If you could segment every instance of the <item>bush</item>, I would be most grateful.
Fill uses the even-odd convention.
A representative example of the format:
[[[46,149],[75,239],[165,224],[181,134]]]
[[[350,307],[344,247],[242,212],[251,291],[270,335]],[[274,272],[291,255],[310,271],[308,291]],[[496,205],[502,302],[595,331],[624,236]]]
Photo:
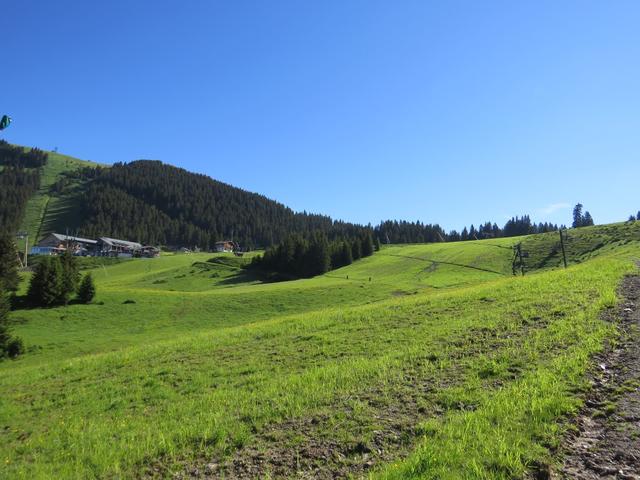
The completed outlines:
[[[90,303],[95,296],[96,292],[96,288],[90,273],[87,273],[83,278],[80,284],[78,291],[78,298],[80,302],[86,304]]]
[[[22,339],[18,337],[13,337],[9,342],[6,348],[6,352],[8,357],[13,359],[24,353],[25,349]]]

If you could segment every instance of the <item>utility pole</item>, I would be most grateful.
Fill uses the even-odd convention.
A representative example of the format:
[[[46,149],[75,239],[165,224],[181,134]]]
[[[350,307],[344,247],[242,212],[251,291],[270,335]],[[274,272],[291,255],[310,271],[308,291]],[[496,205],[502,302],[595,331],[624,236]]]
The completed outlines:
[[[23,239],[25,239],[25,246],[24,259],[24,263],[23,265],[25,269],[28,265],[28,240],[29,236],[28,232],[18,232],[16,236],[16,238]]]
[[[563,258],[564,268],[567,268],[567,264],[565,248],[563,236],[561,227],[559,230],[559,231],[561,247]]]

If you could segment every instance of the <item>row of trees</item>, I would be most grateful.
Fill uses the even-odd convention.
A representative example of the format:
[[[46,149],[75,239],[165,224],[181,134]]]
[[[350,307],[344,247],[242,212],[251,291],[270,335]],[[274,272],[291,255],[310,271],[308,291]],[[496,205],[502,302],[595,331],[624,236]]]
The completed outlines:
[[[268,248],[263,256],[255,257],[251,266],[270,272],[274,272],[290,276],[307,278],[326,273],[331,270],[351,264],[355,260],[372,255],[374,251],[380,249],[379,240],[368,230],[353,238],[346,238],[330,240],[324,232],[315,232],[306,237],[301,235],[291,235],[278,245]]]
[[[48,160],[48,154],[38,148],[26,149],[22,147],[14,146],[3,140],[0,140],[0,165],[24,168],[38,168],[44,166]]]
[[[72,295],[77,293],[77,300],[82,303],[89,303],[95,295],[96,289],[90,273],[88,273],[81,279],[76,257],[72,255],[68,249],[64,254],[59,256],[43,257],[37,265],[30,283],[27,295],[30,305],[48,307],[58,305],[67,305]]]
[[[633,215],[633,214],[629,216],[628,221],[640,221],[640,211],[638,211],[636,215]]]
[[[520,217],[513,217],[501,228],[495,223],[488,222],[481,224],[476,228],[473,224],[468,228],[464,227],[461,231],[453,230],[447,233],[437,224],[424,224],[420,222],[392,221],[384,221],[374,228],[374,235],[386,243],[427,243],[453,241],[461,241],[515,236],[553,231],[558,229],[557,225],[549,223],[541,223],[535,224],[527,214]]]

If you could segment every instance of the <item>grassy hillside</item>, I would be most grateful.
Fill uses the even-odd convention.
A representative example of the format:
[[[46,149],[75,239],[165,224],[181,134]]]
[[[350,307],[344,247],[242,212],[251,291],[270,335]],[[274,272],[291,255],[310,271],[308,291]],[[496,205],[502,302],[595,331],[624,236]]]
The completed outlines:
[[[207,467],[213,476],[294,476],[297,470],[313,470],[320,476],[372,473],[374,478],[517,478],[535,463],[549,461],[549,449],[559,438],[562,417],[576,410],[588,360],[616,330],[598,315],[616,302],[615,287],[640,254],[640,222],[629,224],[571,230],[574,263],[567,269],[550,269],[553,238],[544,236],[444,244],[392,246],[352,265],[313,279],[267,284],[240,267],[242,261],[229,255],[173,255],[93,267],[99,293],[93,305],[14,311],[15,330],[25,341],[30,352],[19,360],[0,364],[0,457],[6,478],[108,478],[150,475],[160,477]],[[520,240],[531,251],[529,273],[524,277],[511,276],[512,243]]]
[[[60,177],[63,172],[72,171],[85,166],[97,166],[98,164],[92,162],[81,160],[54,152],[47,152],[49,156],[47,164],[43,167],[41,175],[41,186],[37,193],[30,199],[19,231],[29,232],[29,241],[32,245],[49,233],[55,231],[64,232],[75,227],[74,208],[77,208],[77,203],[73,201],[73,195],[77,186],[71,185],[65,193],[57,195],[51,192],[51,187]],[[18,245],[21,251],[24,247],[24,243],[21,239]]]

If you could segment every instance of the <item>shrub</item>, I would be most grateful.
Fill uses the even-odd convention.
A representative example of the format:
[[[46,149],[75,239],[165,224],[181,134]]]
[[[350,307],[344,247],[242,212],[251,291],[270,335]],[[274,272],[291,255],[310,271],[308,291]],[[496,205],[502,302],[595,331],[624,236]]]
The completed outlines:
[[[13,337],[10,341],[7,346],[6,351],[8,357],[13,359],[24,353],[25,349],[22,339],[18,337]]]

